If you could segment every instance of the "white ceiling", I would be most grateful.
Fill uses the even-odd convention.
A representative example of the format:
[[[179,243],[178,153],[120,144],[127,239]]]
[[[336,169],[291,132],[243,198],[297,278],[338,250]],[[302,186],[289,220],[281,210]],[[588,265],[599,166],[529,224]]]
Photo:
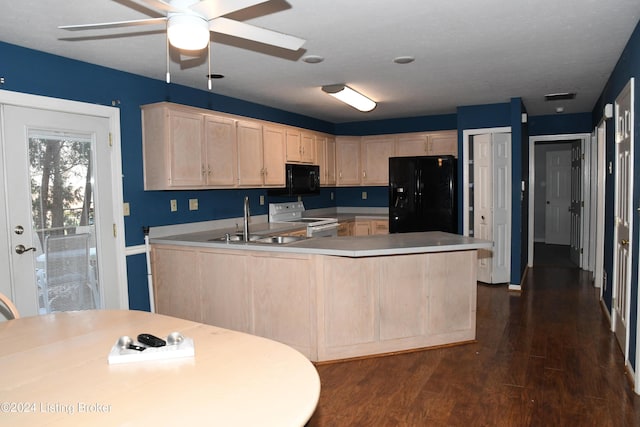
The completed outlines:
[[[590,112],[640,18],[640,0],[459,0],[455,1],[403,0],[392,2],[385,0],[273,0],[227,16],[308,40],[301,51],[294,53],[227,36],[212,35],[212,72],[223,74],[226,78],[214,81],[213,92],[337,123],[344,122],[454,113],[457,106],[508,102],[511,97],[521,97],[530,115],[555,114],[556,106],[564,106],[565,113]],[[15,1],[1,0],[0,41],[14,44],[162,80],[166,71],[166,49],[163,26],[72,32],[60,30],[56,26],[148,18],[161,15],[130,0],[73,0],[57,1],[25,0]],[[173,51],[170,66],[172,82],[206,90],[206,53],[199,58],[181,57]],[[377,101],[378,107],[370,113],[360,113],[320,91],[321,85],[346,83]],[[557,92],[577,92],[576,100],[544,102],[544,94]],[[394,64],[393,58],[406,55],[415,57],[415,62],[405,65]],[[308,64],[301,59],[307,55],[320,55],[326,59],[318,64]]]

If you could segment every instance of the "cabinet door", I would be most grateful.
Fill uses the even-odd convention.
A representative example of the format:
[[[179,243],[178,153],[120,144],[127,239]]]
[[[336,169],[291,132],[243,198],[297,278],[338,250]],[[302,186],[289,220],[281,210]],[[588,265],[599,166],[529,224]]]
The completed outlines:
[[[203,126],[204,120],[202,114],[180,111],[168,110],[168,146],[169,153],[168,157],[170,164],[169,186],[173,187],[188,186],[204,186],[206,177],[203,172],[205,167],[203,136]]]
[[[237,121],[237,128],[238,160],[238,182],[240,186],[251,186],[260,187],[263,183],[263,150],[262,127],[259,123],[244,121]]]
[[[389,177],[389,158],[394,155],[395,147],[395,137],[392,135],[382,135],[380,136],[369,136],[363,137],[361,142],[362,158],[362,172],[361,183],[364,185],[388,185]]]
[[[457,157],[457,131],[448,131],[446,132],[430,134],[429,138],[429,155],[452,155]]]
[[[207,165],[206,166],[206,180],[208,185],[213,186],[235,186],[237,181],[237,159],[236,136],[236,124],[234,120],[226,118],[214,116],[205,116],[205,136]]]
[[[198,322],[202,322],[200,290],[198,255],[194,249],[186,247],[178,247],[154,246],[152,252],[152,261],[153,281],[156,313],[173,316]]]
[[[264,126],[263,131],[263,152],[264,184],[267,186],[285,186],[285,131],[283,127],[269,126]]]
[[[342,221],[344,222],[339,222],[337,232],[338,236],[349,236],[353,235],[353,230],[354,222],[352,221]]]
[[[198,260],[200,272],[201,293],[198,298],[202,301],[202,323],[209,324],[249,333],[252,333],[252,326],[251,285],[247,274],[229,274],[230,271],[243,272],[250,270],[250,258],[238,251],[234,253],[222,253],[218,252],[212,253],[203,251],[198,253]]]
[[[323,136],[316,136],[316,161],[319,166],[320,170],[320,186],[327,186],[327,175],[326,158],[327,142],[327,138]]]
[[[372,220],[371,223],[371,234],[376,235],[385,234],[389,234],[389,224],[388,220]]]
[[[314,164],[316,159],[315,156],[315,137],[312,133],[302,132],[300,142],[300,161],[304,163]]]
[[[360,185],[360,137],[343,137],[341,136],[336,138],[336,151],[337,175],[337,186],[355,186]]]
[[[301,133],[296,129],[286,129],[286,162],[301,162]]]
[[[366,221],[356,220],[355,225],[355,236],[367,236],[373,233],[371,233],[370,221]]]
[[[396,144],[396,156],[402,157],[421,156],[428,155],[428,136],[425,134],[407,134],[405,135],[399,135]]]
[[[336,141],[334,137],[326,137],[326,147],[324,151],[325,152],[326,184],[324,185],[331,186],[336,186]]]

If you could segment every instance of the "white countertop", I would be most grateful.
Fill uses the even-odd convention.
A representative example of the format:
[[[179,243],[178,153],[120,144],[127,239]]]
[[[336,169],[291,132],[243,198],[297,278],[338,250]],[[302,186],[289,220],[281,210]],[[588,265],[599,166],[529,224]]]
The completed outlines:
[[[324,237],[310,238],[287,244],[274,244],[214,241],[208,241],[224,235],[225,231],[217,230],[155,238],[151,239],[151,244],[166,244],[215,248],[220,249],[266,251],[285,253],[314,254],[350,257],[360,257],[458,251],[465,250],[488,249],[492,248],[492,242],[444,232],[402,233],[383,235],[364,236]],[[251,232],[266,235],[274,231],[267,223],[265,227],[259,227]]]

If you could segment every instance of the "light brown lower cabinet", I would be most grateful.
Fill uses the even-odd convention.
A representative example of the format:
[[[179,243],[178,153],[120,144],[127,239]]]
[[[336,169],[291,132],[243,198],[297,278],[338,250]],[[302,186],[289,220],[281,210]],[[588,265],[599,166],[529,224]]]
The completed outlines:
[[[157,312],[258,335],[279,341],[297,349],[312,361],[322,361],[364,356],[475,340],[476,302],[476,250],[358,258],[318,255],[220,249],[171,245],[153,245],[152,262]]]

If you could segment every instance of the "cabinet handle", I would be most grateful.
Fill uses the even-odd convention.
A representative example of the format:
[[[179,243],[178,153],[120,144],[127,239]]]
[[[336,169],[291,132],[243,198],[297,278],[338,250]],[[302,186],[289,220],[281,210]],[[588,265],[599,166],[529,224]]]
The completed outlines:
[[[203,177],[204,176],[206,175],[205,167],[206,166],[202,165],[201,173]]]
[[[211,176],[212,175],[212,171],[209,165],[208,170],[208,176]]]
[[[363,171],[363,178],[367,179],[366,178],[366,171]]]

